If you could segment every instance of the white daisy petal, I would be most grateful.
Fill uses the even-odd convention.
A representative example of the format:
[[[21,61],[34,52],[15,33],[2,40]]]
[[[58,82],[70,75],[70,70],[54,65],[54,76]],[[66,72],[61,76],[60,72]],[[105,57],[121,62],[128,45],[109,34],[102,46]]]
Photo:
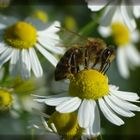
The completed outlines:
[[[38,40],[41,45],[43,45],[43,47],[54,53],[59,54],[63,54],[65,50],[64,48],[60,47],[56,47],[57,44],[58,46],[59,40],[55,43],[53,42],[55,41],[52,37],[52,40],[48,35],[47,39],[45,36],[45,38],[41,36],[42,37],[38,37]]]
[[[12,56],[13,54],[13,49],[9,47],[7,47],[7,49],[1,54],[0,59],[0,66],[7,62]]]
[[[119,87],[114,85],[109,85],[109,90],[119,90]]]
[[[30,76],[31,65],[30,58],[28,50],[24,49],[21,51],[21,62],[22,60],[21,65],[21,74],[23,79],[28,79]]]
[[[135,114],[129,111],[125,110],[124,110],[113,103],[108,97],[109,96],[105,96],[104,98],[105,100],[112,110],[113,110],[118,114],[125,117],[131,117],[135,115]]]
[[[56,110],[62,113],[69,113],[74,111],[79,107],[81,103],[81,99],[77,97],[74,97],[69,100],[62,103],[56,107]]]
[[[129,45],[128,44],[126,48],[125,51],[126,49],[126,54],[129,61],[129,63],[130,61],[132,65],[140,65],[140,55],[138,51],[136,49],[134,45],[130,44]],[[131,54],[131,55],[130,56],[130,54]]]
[[[36,44],[36,47],[45,58],[49,61],[55,66],[57,65],[58,61],[54,56],[42,47],[38,44]]]
[[[41,117],[42,123],[47,131],[52,132],[52,129],[50,129],[46,121],[43,117]]]
[[[133,11],[135,17],[138,18],[140,17],[140,6],[138,5],[133,6],[134,10]]]
[[[112,31],[110,27],[99,26],[98,30],[100,34],[104,37],[109,37],[111,35]]]
[[[32,99],[35,101],[41,103],[43,103],[47,100],[45,99]]]
[[[0,54],[4,52],[7,48],[7,46],[5,46],[4,42],[0,42]]]
[[[100,108],[106,118],[107,119],[112,123],[119,126],[124,124],[123,120],[118,117],[115,113],[113,113],[111,109],[106,105],[105,101],[101,98],[101,99],[98,100]]]
[[[56,21],[52,23],[49,27],[42,31],[38,31],[38,35],[41,36],[39,35],[47,36],[45,35],[52,33],[50,34],[54,34],[58,32],[59,30],[60,32],[60,22],[58,21]],[[47,39],[47,38],[46,37],[46,39]]]
[[[94,119],[90,119],[94,121],[90,123],[93,125],[91,125],[90,134],[92,134],[92,137],[94,137],[100,134],[100,116],[99,112],[98,107],[95,101],[92,101],[92,105],[93,107],[91,112],[94,117]]]
[[[19,62],[20,58],[20,50],[16,49],[13,49],[13,54],[10,61],[10,66],[9,70],[11,74],[11,75],[16,76],[18,73],[19,68],[19,64],[20,60]]]
[[[117,50],[117,61],[118,69],[122,77],[127,78],[129,77],[129,69],[128,68],[126,55],[125,48],[123,48],[119,47]]]
[[[73,98],[71,97],[60,97],[58,98],[51,98],[45,99],[45,103],[48,105],[53,106],[57,106],[64,102],[69,100]]]
[[[54,124],[55,123],[51,123],[50,125],[52,129],[56,134],[57,132],[57,130]]]
[[[128,14],[130,13],[127,11],[127,8],[129,8],[125,5],[121,5],[121,13],[125,22],[125,23],[128,27],[130,30],[131,31],[133,31],[136,27],[136,23],[134,19],[130,17],[132,16]]]
[[[121,91],[113,90],[109,90],[112,92],[110,93],[118,97],[119,98],[121,98],[122,100],[133,101],[131,102],[136,101],[140,98],[139,97],[136,93],[130,92]]]
[[[40,61],[39,61],[35,51],[34,48],[30,48],[29,51],[30,58],[31,62],[31,66],[34,73],[36,77],[41,77],[43,73],[42,67],[41,66]]]
[[[105,5],[110,1],[106,0],[86,0],[86,1],[88,4],[88,8],[92,10],[90,11],[98,11],[102,9],[104,6],[105,8]]]
[[[125,110],[132,111],[140,111],[140,107],[137,106],[131,103],[121,99],[117,97],[112,94],[113,95],[109,95],[108,98],[118,106]]]
[[[100,25],[103,26],[109,26],[110,25],[113,18],[115,12],[117,8],[117,6],[110,5],[112,6],[108,5],[110,6],[106,7],[105,11],[100,21]]]
[[[80,127],[85,128],[89,127],[90,123],[91,116],[91,112],[92,106],[91,108],[92,105],[90,101],[91,100],[88,100],[84,99],[78,111],[78,120]],[[94,119],[93,117],[92,119]]]

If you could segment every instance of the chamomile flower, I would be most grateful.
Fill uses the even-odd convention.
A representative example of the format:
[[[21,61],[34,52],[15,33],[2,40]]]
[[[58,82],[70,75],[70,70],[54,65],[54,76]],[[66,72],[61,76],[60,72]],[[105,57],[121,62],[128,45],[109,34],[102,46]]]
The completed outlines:
[[[23,79],[28,79],[31,75],[31,69],[36,77],[40,77],[43,75],[43,71],[39,60],[36,51],[38,51],[55,67],[58,61],[55,55],[53,54],[63,54],[64,50],[63,48],[56,46],[60,41],[60,39],[57,33],[59,31],[60,23],[57,21],[54,22],[43,30],[38,30],[38,25],[35,24],[40,23],[39,25],[41,28],[44,24],[39,22],[35,22],[34,19],[32,24],[32,20],[18,21],[17,20],[13,18],[5,17],[1,16],[0,19],[1,20],[0,27],[1,32],[0,35],[0,67],[2,67],[6,62],[10,61],[10,63],[9,70],[12,75],[15,75],[20,74],[21,75]]]
[[[97,137],[100,133],[100,121],[99,108],[100,108],[105,117],[112,123],[118,126],[123,125],[124,121],[117,115],[120,115],[126,117],[131,117],[135,114],[131,111],[140,111],[140,107],[136,106],[130,102],[136,102],[140,98],[139,97],[136,93],[120,91],[118,90],[119,88],[115,86],[111,85],[108,84],[108,77],[105,75],[96,70],[90,69],[87,70],[83,70],[77,73],[70,78],[70,81],[68,95],[62,95],[50,96],[45,98],[41,98],[35,99],[35,101],[42,102],[48,105],[52,106],[56,106],[56,111],[60,112],[61,113],[68,113],[76,111],[78,112],[78,123],[81,128],[87,128],[88,130],[88,135],[92,137]]]
[[[0,111],[5,110],[11,107],[13,99],[11,93],[11,92],[6,89],[0,88]]]
[[[55,112],[50,116],[48,116],[48,120],[46,121],[42,116],[42,122],[44,126],[48,132],[52,132],[56,134],[60,137],[60,136],[65,139],[67,140],[78,139],[81,137],[82,133],[85,130],[81,128],[80,128],[78,124],[77,118],[77,114],[76,112],[68,113],[60,113],[56,111],[57,112]]]
[[[86,0],[88,3],[88,8],[89,8],[93,11],[98,11],[102,9],[104,6],[105,8],[105,10],[103,15],[100,21],[100,25],[105,26],[106,26],[110,25],[114,17],[115,12],[118,11],[119,11],[123,19],[123,20],[128,27],[131,31],[135,29],[136,28],[136,24],[135,19],[136,18],[140,17],[140,11],[139,13],[140,7],[140,6],[136,5],[138,3],[137,0],[129,0],[131,1],[125,0],[118,0],[114,1],[106,0]]]
[[[117,54],[116,52],[117,59],[118,69],[120,73],[123,78],[128,78],[130,74],[129,69],[134,69],[135,66],[140,66],[140,54],[136,48],[137,47],[133,44],[137,42],[139,38],[139,34],[137,30],[134,30],[132,33],[129,29],[124,23],[122,19],[120,18],[120,14],[116,12],[115,19],[109,27],[105,27],[99,26],[99,30],[100,34],[104,37],[112,36],[117,47]]]

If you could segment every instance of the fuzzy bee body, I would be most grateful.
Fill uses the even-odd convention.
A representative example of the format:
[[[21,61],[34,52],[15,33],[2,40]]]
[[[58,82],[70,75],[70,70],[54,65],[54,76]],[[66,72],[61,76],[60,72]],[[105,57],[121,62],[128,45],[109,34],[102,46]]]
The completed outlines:
[[[90,64],[91,65],[92,64],[90,67],[91,68],[95,69],[95,65],[96,67],[98,63],[99,65],[96,69],[104,73],[105,73],[109,66],[111,62],[114,58],[114,50],[111,48],[107,47],[104,41],[100,39],[90,38],[89,38],[86,43],[85,45],[75,45],[71,48],[68,50],[66,52],[60,60],[57,65],[55,71],[55,79],[56,81],[61,80],[67,78],[70,74],[74,74],[78,72],[80,69],[80,65],[83,65],[84,67],[84,69],[88,69]]]

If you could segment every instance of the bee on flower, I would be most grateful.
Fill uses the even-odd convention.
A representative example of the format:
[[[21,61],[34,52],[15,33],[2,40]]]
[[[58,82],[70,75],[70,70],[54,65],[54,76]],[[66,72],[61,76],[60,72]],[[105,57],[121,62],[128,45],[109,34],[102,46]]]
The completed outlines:
[[[96,68],[89,66],[75,73],[71,73],[71,76],[66,77],[68,78],[70,82],[69,84],[68,91],[66,94],[62,94],[51,96],[42,97],[36,95],[37,99],[33,99],[36,101],[50,106],[54,106],[57,112],[62,113],[66,113],[77,112],[77,117],[79,126],[84,129],[89,139],[97,137],[100,133],[100,120],[99,107],[102,112],[106,118],[107,120],[116,125],[119,126],[124,124],[124,122],[118,115],[125,117],[132,117],[135,115],[132,111],[140,111],[140,107],[137,106],[132,103],[139,101],[139,97],[136,93],[123,91],[119,90],[119,87],[112,85],[109,84],[109,79],[106,74],[98,69],[94,69]],[[107,55],[108,60],[111,55],[109,56]],[[106,68],[103,69],[106,71]],[[107,67],[107,65],[104,66]]]
[[[0,67],[2,67],[6,62],[10,61],[9,70],[11,74],[15,76],[19,74],[23,79],[27,79],[30,78],[31,74],[31,69],[36,77],[41,77],[43,74],[43,70],[39,59],[37,55],[37,51],[41,53],[53,66],[56,66],[58,60],[56,55],[59,55],[64,53],[64,48],[58,46],[59,42],[60,44],[60,39],[57,33],[59,32],[60,22],[56,21],[51,24],[49,24],[45,25],[37,20],[28,19],[23,21],[18,21],[17,19],[9,17],[0,16],[1,21],[0,26],[1,33],[0,34]],[[43,27],[43,30],[38,29],[38,27]]]
[[[140,16],[140,6],[138,4],[140,3],[136,0],[129,0],[131,1],[125,0],[118,0],[112,1],[108,0],[102,1],[104,0],[86,0],[86,1],[88,4],[88,8],[95,12],[100,10],[104,8],[104,12],[100,20],[100,25],[103,26],[109,26],[112,22],[114,18],[114,16],[117,10],[118,12],[119,10],[120,15],[122,18],[124,22],[127,26],[129,29],[130,30],[132,31],[137,28],[135,27],[137,26],[136,23],[135,18],[139,18]]]
[[[136,65],[137,66],[140,66],[140,54],[136,48],[135,43],[137,43],[139,40],[139,32],[136,30],[135,29],[132,33],[129,29],[125,24],[119,12],[119,11],[114,15],[114,19],[111,24],[111,25],[107,27],[99,26],[98,30],[101,35],[106,38],[107,37],[112,36],[115,44],[116,44],[117,48],[116,56],[117,60],[118,69],[120,73],[123,78],[128,78],[130,75],[129,69],[134,69]]]

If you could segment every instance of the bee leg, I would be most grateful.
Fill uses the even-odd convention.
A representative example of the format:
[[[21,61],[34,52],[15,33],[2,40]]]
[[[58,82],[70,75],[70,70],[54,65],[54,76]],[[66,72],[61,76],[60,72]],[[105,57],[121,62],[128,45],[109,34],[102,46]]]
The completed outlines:
[[[85,64],[84,68],[87,69],[88,69],[89,64],[88,63],[88,49],[86,49],[85,52],[85,59],[84,57]]]
[[[77,54],[73,53],[71,61],[72,66],[71,69],[71,73],[77,73],[78,69],[77,66],[78,68],[76,60],[76,58],[77,60],[76,55]]]
[[[111,61],[107,61],[104,65],[101,71],[101,72],[105,74],[109,68],[111,63],[109,62]]]
[[[71,75],[72,71],[72,65],[73,53],[70,55],[70,57],[68,61],[68,71]]]
[[[99,61],[100,57],[97,57],[92,67],[91,68],[93,69]]]

